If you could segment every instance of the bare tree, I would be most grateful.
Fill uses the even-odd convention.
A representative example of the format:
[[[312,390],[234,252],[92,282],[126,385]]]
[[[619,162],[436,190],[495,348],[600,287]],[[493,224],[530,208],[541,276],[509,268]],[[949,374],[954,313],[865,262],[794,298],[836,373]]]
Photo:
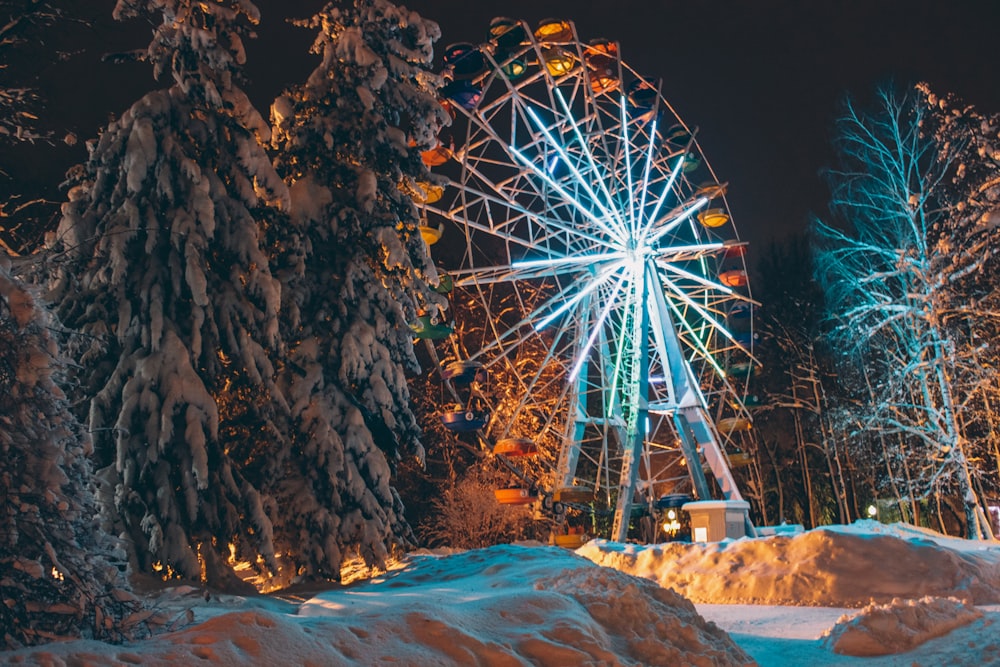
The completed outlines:
[[[933,242],[935,231],[955,214],[954,205],[945,187],[961,147],[956,144],[940,144],[921,130],[924,122],[933,113],[923,89],[901,95],[887,89],[878,93],[876,111],[866,114],[849,100],[838,123],[837,147],[842,165],[830,173],[833,190],[831,213],[838,226],[816,220],[817,270],[834,320],[833,339],[871,373],[873,389],[864,418],[865,426],[888,435],[898,434],[904,441],[915,486],[924,496],[945,492],[962,500],[969,537],[987,538],[989,529],[976,492],[967,450],[968,442],[956,401],[955,380],[961,373],[961,358],[967,351],[944,323],[952,301],[943,299],[943,286],[949,279],[949,262],[942,260],[942,249]]]

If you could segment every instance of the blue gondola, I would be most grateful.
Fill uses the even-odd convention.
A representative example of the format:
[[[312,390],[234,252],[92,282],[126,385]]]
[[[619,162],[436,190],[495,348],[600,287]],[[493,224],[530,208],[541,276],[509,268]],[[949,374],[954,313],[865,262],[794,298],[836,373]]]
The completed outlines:
[[[478,430],[482,428],[486,425],[488,418],[486,414],[482,412],[474,410],[458,410],[443,413],[440,418],[444,426],[450,430],[458,432],[465,432]]]

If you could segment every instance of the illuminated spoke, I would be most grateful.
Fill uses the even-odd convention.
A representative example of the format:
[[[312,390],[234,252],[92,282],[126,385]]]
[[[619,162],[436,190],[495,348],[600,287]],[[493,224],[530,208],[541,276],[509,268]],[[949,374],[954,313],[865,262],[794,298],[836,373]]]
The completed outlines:
[[[637,229],[635,216],[634,203],[632,195],[633,189],[631,155],[631,147],[628,136],[628,126],[626,110],[626,101],[624,95],[620,98],[622,142],[625,158],[625,167],[627,183],[628,211],[628,217],[630,225],[630,231],[633,237],[636,235]]]
[[[594,204],[599,208],[604,216],[611,220],[617,221],[617,215],[605,206],[600,200],[586,179],[563,149],[546,128],[533,109],[527,109],[528,114],[547,139],[557,153],[564,161],[573,174],[577,178],[580,185],[584,188]],[[623,230],[619,229],[613,230],[602,221],[597,224],[610,236],[619,236]]]
[[[661,228],[656,231],[655,235],[645,240],[645,243],[650,246],[654,246],[658,243],[660,239],[690,218],[690,216],[708,203],[708,199],[702,196],[692,205]]]
[[[566,202],[571,204],[582,214],[600,227],[606,227],[605,223],[588,208],[581,203],[554,180],[537,167],[534,163],[525,156],[517,149],[512,146],[509,149],[512,155],[530,169],[541,179],[565,198]],[[589,236],[581,233],[579,235],[589,238]],[[611,242],[612,238],[607,240]]]
[[[638,208],[637,230],[642,229],[642,220],[643,212],[645,208],[650,172],[652,166],[654,147],[655,149],[656,125],[655,119],[651,124],[651,128],[649,132],[650,138],[643,175],[641,191]]]

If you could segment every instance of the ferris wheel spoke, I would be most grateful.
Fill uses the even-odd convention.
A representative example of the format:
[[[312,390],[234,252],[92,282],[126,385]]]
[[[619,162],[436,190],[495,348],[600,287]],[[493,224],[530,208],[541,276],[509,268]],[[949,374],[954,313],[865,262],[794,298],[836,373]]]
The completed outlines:
[[[469,209],[468,203],[445,214],[448,219],[469,223],[484,231],[497,235],[502,235],[497,230],[505,228],[513,228],[522,218],[540,229],[551,229],[566,233],[568,238],[588,241],[599,246],[606,245],[606,239],[588,233],[576,225],[554,218],[540,215],[519,203],[508,188],[498,186],[476,169],[470,167],[469,172],[474,175],[479,183],[489,184],[491,192],[468,184],[465,188],[474,195],[473,202],[481,201],[486,205],[491,204],[501,206],[521,215],[521,218],[505,220],[501,225],[495,227],[492,221],[490,225],[483,225],[460,215],[462,212]],[[504,239],[518,244],[528,246],[524,239],[512,234],[503,234]],[[569,204],[578,208],[579,204],[560,187],[556,186]],[[539,194],[536,189],[535,194]]]
[[[566,257],[557,257],[539,260],[516,260],[508,264],[496,266],[483,266],[453,271],[451,275],[456,281],[456,285],[464,287],[472,283],[488,284],[499,282],[510,282],[560,276],[570,274],[581,273],[583,267],[624,259],[624,253],[605,253],[601,254]]]
[[[685,156],[682,154],[678,159],[676,164],[673,168],[652,212],[647,219],[648,222],[642,233],[642,243],[646,240],[658,221],[657,217],[661,208],[672,193],[672,189],[683,167]]]
[[[716,281],[704,277],[700,275],[686,270],[670,262],[657,262],[658,265],[665,270],[692,281],[713,291],[728,295],[735,294],[733,289]],[[679,293],[682,292],[675,287],[675,291]]]
[[[555,92],[555,96],[572,128],[574,134],[582,149],[595,176],[595,180],[600,187],[609,205],[613,205],[614,199],[605,182],[605,177],[602,173],[587,142],[583,136],[579,125],[569,106],[558,88]],[[625,222],[616,211],[614,216],[618,222],[621,229],[625,229]],[[605,133],[600,131],[599,135],[604,141]],[[595,196],[595,200],[599,199]]]
[[[613,265],[606,268],[593,279],[588,282],[587,286],[564,301],[560,301],[578,286],[572,283],[561,288],[558,292],[506,330],[497,333],[496,342],[488,344],[470,358],[475,359],[488,353],[510,339],[519,339],[524,336],[529,336],[532,332],[522,333],[529,329],[536,331],[543,329],[576,306],[590,293],[596,290],[618,270],[617,266]],[[548,309],[555,308],[552,312],[545,314]]]
[[[590,220],[601,229],[610,231],[604,221],[565,190],[565,188],[541,170],[536,165],[514,146],[510,144],[508,148],[512,156],[532,171],[537,177],[564,197],[565,201],[573,206],[577,211]],[[620,243],[614,238],[608,238],[604,242],[613,247],[619,247]],[[588,234],[581,233],[582,237],[593,238]]]
[[[631,153],[628,131],[628,126],[626,110],[626,100],[624,95],[621,95],[620,102],[622,144],[624,151],[627,186],[626,195],[628,198],[628,214],[630,233],[634,236],[637,230],[633,198],[632,197],[633,187]]]
[[[584,235],[578,230],[555,221],[535,216],[531,211],[505,199],[502,199],[470,187],[470,192],[480,195],[482,199],[445,211],[438,211],[443,217],[473,230],[485,233],[490,236],[526,250],[537,250],[539,245],[551,241],[557,241],[563,252],[585,252],[605,246],[601,239]],[[500,224],[494,223],[492,218],[488,218],[486,224],[466,214],[474,211],[477,205],[488,207],[491,203],[502,204],[513,214]],[[518,226],[523,224],[539,231],[543,234],[517,234]],[[579,241],[588,241],[589,245],[579,246]]]
[[[644,243],[651,246],[656,244],[665,236],[690,218],[693,214],[706,205],[709,201],[707,197],[700,197],[674,217],[669,218],[667,223],[658,228],[647,230],[653,234],[644,238]]]
[[[571,160],[565,151],[555,139],[536,114],[533,109],[528,108],[527,113],[557,153],[565,162],[572,173],[590,198],[591,202],[598,207],[603,215],[607,218],[615,221],[618,225],[613,229],[604,224],[599,223],[602,229],[607,232],[609,236],[620,237],[624,235],[623,221],[618,217],[617,213],[608,208],[601,200],[588,183],[588,179],[581,173],[575,164],[575,160]]]
[[[650,178],[650,172],[653,161],[653,154],[655,146],[656,128],[656,120],[653,120],[649,134],[649,140],[639,199],[637,220],[636,223],[637,230],[643,230],[643,222],[642,218],[645,207]]]

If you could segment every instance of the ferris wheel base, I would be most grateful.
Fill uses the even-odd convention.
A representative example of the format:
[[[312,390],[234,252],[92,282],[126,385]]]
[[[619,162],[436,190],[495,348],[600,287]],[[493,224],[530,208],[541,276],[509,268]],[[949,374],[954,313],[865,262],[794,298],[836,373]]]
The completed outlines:
[[[748,536],[755,536],[754,532],[747,532],[748,528],[752,531],[752,525],[749,519],[749,503],[741,500],[705,500],[685,503],[681,508],[690,515],[691,536],[692,542],[717,542],[727,539],[737,539]]]
[[[685,504],[681,509],[690,510],[692,523],[692,538],[696,541],[718,541],[726,537],[736,538],[747,536],[756,537],[756,530],[749,516],[749,503],[743,500],[719,443],[719,438],[706,413],[700,406],[677,409],[674,415],[675,425],[680,436],[683,451],[688,461],[699,461],[702,455],[719,485],[723,500],[713,501],[702,465],[687,465],[697,495],[700,500]],[[704,539],[696,537],[696,513],[703,533]]]

